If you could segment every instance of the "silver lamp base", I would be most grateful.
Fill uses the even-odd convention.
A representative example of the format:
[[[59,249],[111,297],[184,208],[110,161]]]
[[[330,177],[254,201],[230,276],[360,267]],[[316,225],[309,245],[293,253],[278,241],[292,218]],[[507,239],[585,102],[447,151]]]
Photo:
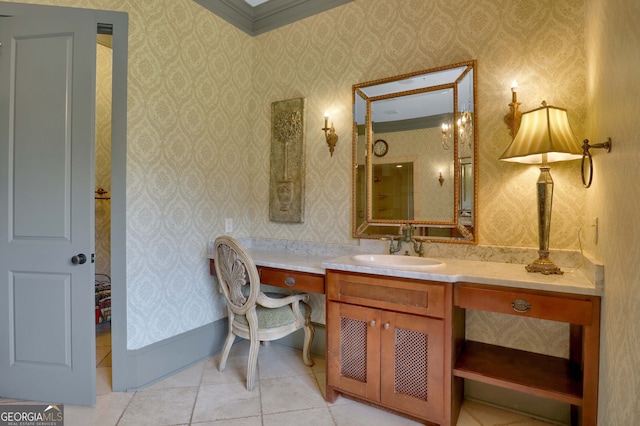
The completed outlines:
[[[539,243],[539,258],[525,267],[528,272],[538,272],[546,275],[553,274],[564,274],[549,258],[549,243],[553,188],[554,184],[550,172],[550,168],[547,162],[546,154],[543,154],[543,163],[540,168],[540,174],[537,183],[538,215]]]

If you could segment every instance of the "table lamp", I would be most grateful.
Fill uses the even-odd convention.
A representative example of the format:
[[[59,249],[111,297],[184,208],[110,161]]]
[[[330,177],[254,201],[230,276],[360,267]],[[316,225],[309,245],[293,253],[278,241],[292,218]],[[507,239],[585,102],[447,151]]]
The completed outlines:
[[[525,267],[528,272],[539,272],[546,275],[551,274],[563,274],[562,270],[549,259],[549,243],[553,188],[553,181],[551,177],[549,163],[554,162],[581,159],[583,150],[581,146],[571,129],[565,109],[549,106],[543,100],[542,107],[522,114],[520,127],[513,141],[502,155],[499,160],[529,164],[540,164],[540,175],[537,182],[539,252],[539,258]]]

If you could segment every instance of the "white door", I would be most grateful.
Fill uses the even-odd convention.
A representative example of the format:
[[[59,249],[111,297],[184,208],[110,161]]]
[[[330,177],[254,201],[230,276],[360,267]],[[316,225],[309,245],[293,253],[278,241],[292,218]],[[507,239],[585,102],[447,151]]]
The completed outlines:
[[[0,397],[73,404],[91,405],[95,403],[95,380],[94,266],[93,262],[94,232],[94,175],[96,26],[95,17],[89,10],[66,11],[62,14],[48,12],[40,16],[29,15],[0,18]]]

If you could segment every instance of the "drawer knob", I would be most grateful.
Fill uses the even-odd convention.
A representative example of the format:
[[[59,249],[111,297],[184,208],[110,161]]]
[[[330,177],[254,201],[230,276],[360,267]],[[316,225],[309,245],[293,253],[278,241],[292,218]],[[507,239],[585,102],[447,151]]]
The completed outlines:
[[[387,330],[389,329],[390,325],[389,323],[385,323],[383,327],[386,331]]]
[[[296,282],[295,278],[290,276],[285,278],[284,282],[287,286],[291,287],[295,286]]]
[[[514,299],[511,304],[513,310],[517,312],[522,313],[528,312],[531,308],[531,306],[530,302],[524,299]]]
[[[373,327],[374,327],[376,323],[375,320],[371,320],[370,322],[370,326]]]

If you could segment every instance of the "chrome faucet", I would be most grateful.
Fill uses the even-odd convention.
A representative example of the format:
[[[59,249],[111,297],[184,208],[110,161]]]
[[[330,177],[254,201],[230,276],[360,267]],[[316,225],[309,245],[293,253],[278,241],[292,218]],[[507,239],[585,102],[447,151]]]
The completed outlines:
[[[391,239],[389,249],[389,253],[392,254],[399,252],[402,248],[402,242],[413,243],[413,249],[416,254],[420,257],[424,257],[424,252],[423,241],[417,242],[413,236],[413,228],[409,223],[401,225],[400,229],[403,234],[403,238],[399,239],[396,246],[392,236]],[[408,251],[406,251],[404,255],[408,255]]]

